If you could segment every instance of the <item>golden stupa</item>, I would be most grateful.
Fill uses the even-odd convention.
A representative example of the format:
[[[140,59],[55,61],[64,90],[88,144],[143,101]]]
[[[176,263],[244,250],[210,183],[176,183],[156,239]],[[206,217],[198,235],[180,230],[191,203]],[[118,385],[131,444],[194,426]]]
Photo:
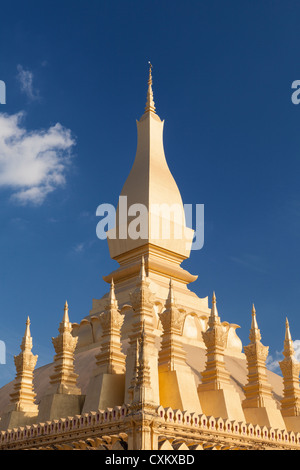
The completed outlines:
[[[78,324],[70,322],[69,307],[66,301],[57,337],[52,339],[55,352],[53,363],[36,369],[37,356],[32,353],[33,345],[28,318],[20,354],[15,357],[16,379],[0,389],[0,449],[47,449],[60,450],[83,449],[116,450],[153,450],[300,449],[299,363],[295,359],[289,324],[287,320],[284,344],[284,356],[280,364],[283,377],[266,369],[268,348],[262,344],[255,309],[253,305],[249,342],[244,348],[236,332],[238,326],[220,319],[215,292],[209,297],[200,298],[188,286],[198,278],[180,266],[191,254],[193,230],[186,226],[183,202],[179,190],[166,161],[163,143],[163,122],[156,113],[152,87],[152,68],[150,64],[146,108],[137,124],[138,136],[135,160],[121,193],[116,214],[116,226],[107,233],[110,256],[120,264],[115,271],[102,277],[109,286],[108,292],[102,299],[94,299],[89,315]],[[147,229],[142,238],[123,236],[129,233],[134,213],[124,221],[121,216],[123,200],[131,208],[143,206]],[[176,207],[177,218],[171,220],[167,213],[156,209]],[[169,223],[168,237],[163,236],[162,229]]]

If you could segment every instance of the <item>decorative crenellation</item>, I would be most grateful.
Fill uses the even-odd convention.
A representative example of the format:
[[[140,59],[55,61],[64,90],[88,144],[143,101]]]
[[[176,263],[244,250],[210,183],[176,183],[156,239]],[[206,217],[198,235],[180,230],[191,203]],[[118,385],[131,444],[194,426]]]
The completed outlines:
[[[251,424],[246,422],[242,422],[185,411],[175,410],[171,408],[159,406],[155,412],[156,431],[159,435],[160,449],[162,449],[162,444],[168,440],[172,442],[181,435],[181,440],[191,449],[210,450],[212,446],[217,450],[235,449],[240,450],[245,449],[249,450],[266,449],[300,449],[300,433]],[[87,437],[92,429],[94,435],[108,443],[116,436],[126,442],[128,434],[128,419],[131,413],[131,406],[123,405],[61,419],[52,420],[45,423],[39,423],[28,426],[21,426],[0,432],[0,448],[13,449],[39,448],[59,444],[60,438],[67,437],[67,442],[72,442],[72,439]]]
[[[171,407],[164,408],[160,406],[157,411],[160,418],[165,425],[168,424],[171,426],[165,429],[168,436],[172,435],[172,428],[175,424],[177,431],[179,426],[192,428],[203,431],[207,431],[212,436],[213,434],[217,435],[222,443],[222,436],[229,436],[240,439],[239,446],[241,448],[261,447],[261,445],[269,446],[283,446],[300,447],[300,433],[296,432],[277,429],[271,427],[255,425],[251,423],[243,422],[216,417],[203,414],[199,414],[188,411],[173,410]]]
[[[57,436],[61,436],[65,433],[72,437],[72,433],[76,434],[82,431],[86,433],[88,429],[93,429],[101,426],[106,435],[109,428],[116,423],[123,423],[130,411],[128,405],[123,405],[112,408],[108,408],[65,418],[51,420],[43,423],[38,423],[30,425],[20,426],[15,428],[0,432],[0,448],[5,447],[9,444],[13,445],[17,443],[26,443],[30,448],[32,444],[31,439],[37,446],[39,438],[43,442],[46,437],[48,442],[53,437],[56,441]],[[123,434],[124,438],[127,435]]]

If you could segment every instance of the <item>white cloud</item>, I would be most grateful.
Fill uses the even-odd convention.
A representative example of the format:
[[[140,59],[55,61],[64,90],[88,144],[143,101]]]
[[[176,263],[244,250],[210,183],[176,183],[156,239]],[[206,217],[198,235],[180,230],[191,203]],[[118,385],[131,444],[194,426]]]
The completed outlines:
[[[75,253],[80,253],[84,251],[85,247],[85,243],[81,242],[83,243],[78,243],[74,248]]]
[[[300,362],[300,340],[294,340],[293,342],[294,352],[295,350],[294,355],[296,359],[296,360]]]
[[[280,373],[280,370],[279,361],[283,361],[284,357],[282,350],[281,352],[275,351],[275,356],[273,355],[269,355],[266,362],[266,365],[268,369],[276,373]],[[294,340],[293,342],[294,352],[294,356],[297,361],[300,362],[300,340]]]
[[[21,91],[25,94],[30,101],[34,101],[39,99],[39,91],[34,89],[33,82],[33,74],[31,71],[23,69],[22,65],[18,65],[17,68],[18,72],[17,76],[17,80],[19,81],[21,87]]]
[[[73,253],[79,254],[83,253],[88,250],[95,244],[95,240],[86,240],[88,241],[81,242],[76,244],[73,248]]]
[[[275,351],[275,357],[271,355],[269,355],[266,361],[266,366],[267,368],[275,373],[280,373],[280,370],[279,361],[283,360],[283,357],[282,352]]]
[[[0,113],[0,187],[12,190],[12,199],[16,202],[23,204],[32,203],[38,205],[43,203],[47,195],[59,187],[65,185],[65,172],[70,162],[71,148],[76,144],[70,130],[65,128],[59,123],[46,129],[29,131],[22,126],[22,121],[25,113],[21,112],[13,115],[9,115],[4,113]]]

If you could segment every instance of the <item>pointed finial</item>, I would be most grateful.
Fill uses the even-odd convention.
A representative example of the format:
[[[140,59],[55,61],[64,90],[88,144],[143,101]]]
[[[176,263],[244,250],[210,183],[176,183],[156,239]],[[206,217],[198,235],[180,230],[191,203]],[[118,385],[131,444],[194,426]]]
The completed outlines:
[[[63,320],[64,322],[69,320],[68,311],[69,309],[67,299],[64,306],[64,313]]]
[[[110,310],[113,308],[116,309],[118,309],[118,302],[116,298],[115,291],[114,283],[113,278],[111,280],[109,293],[108,294],[105,306],[105,310],[109,311]]]
[[[151,112],[155,113],[155,105],[153,97],[152,82],[152,65],[149,60],[149,74],[148,83],[147,100],[145,109],[145,113]]]
[[[257,319],[256,318],[256,312],[255,307],[253,302],[252,309],[252,319],[251,328],[254,329],[258,329]]]
[[[69,310],[68,306],[68,302],[66,301],[64,306],[64,310],[63,323],[67,323],[69,322],[69,318],[68,311]]]
[[[30,335],[30,319],[28,315],[26,322],[25,336],[28,337],[30,337],[31,333]]]
[[[210,316],[208,322],[209,326],[212,326],[217,323],[219,324],[220,323],[220,319],[219,317],[217,308],[216,303],[216,296],[214,291],[213,293],[212,300],[212,304]]]
[[[32,339],[30,329],[30,319],[28,315],[26,322],[26,326],[24,335],[22,341],[21,346],[21,350],[24,351],[26,349],[31,349],[32,347]]]
[[[166,308],[168,308],[175,305],[175,300],[173,286],[173,282],[172,278],[170,278],[169,285],[169,289],[168,296],[166,302]]]
[[[252,316],[250,332],[249,337],[250,341],[254,343],[261,340],[261,336],[260,331],[258,327],[256,316],[256,311],[253,303],[252,308]]]
[[[212,304],[211,315],[215,317],[218,316],[217,306],[216,305],[216,296],[214,291],[213,293],[212,300]]]
[[[285,328],[285,333],[284,348],[283,355],[286,357],[292,357],[294,354],[294,347],[293,342],[290,331],[289,323],[287,318],[286,317]]]
[[[115,300],[115,296],[114,283],[113,278],[111,279],[110,292],[110,298],[111,302],[113,300]]]
[[[61,333],[62,333],[68,329],[72,328],[71,327],[71,324],[69,318],[69,310],[68,303],[66,300],[64,307],[64,311],[63,318],[59,325],[58,331]]]
[[[115,306],[116,302],[116,300],[114,284],[113,278],[112,277],[111,282],[109,297],[110,305],[111,305]]]
[[[152,67],[153,67],[150,61],[148,61],[149,67],[149,74],[148,85],[151,84],[152,86]]]
[[[285,340],[288,341],[292,341],[292,339],[290,331],[289,323],[287,318],[286,316],[286,320],[285,324],[286,328],[285,335]]]

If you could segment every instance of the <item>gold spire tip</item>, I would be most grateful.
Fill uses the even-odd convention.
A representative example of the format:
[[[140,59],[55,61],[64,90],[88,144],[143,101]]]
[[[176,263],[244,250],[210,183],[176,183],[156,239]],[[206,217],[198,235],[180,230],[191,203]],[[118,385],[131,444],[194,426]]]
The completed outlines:
[[[145,109],[145,113],[151,112],[155,113],[155,105],[153,97],[152,82],[152,69],[153,67],[150,61],[148,61],[149,65],[149,74],[148,83],[147,100]]]

